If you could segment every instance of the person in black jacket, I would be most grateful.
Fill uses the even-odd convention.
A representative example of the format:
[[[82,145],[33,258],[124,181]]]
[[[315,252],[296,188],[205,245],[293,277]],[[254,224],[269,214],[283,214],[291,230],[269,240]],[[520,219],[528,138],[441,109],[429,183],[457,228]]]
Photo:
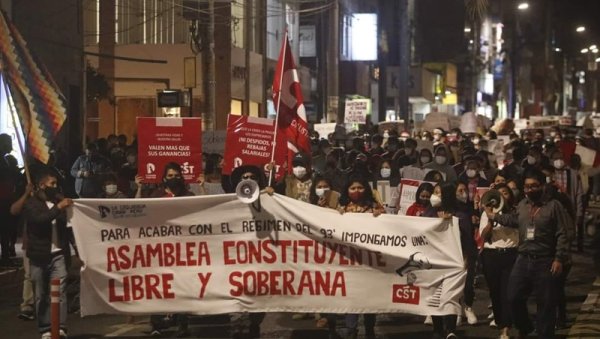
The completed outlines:
[[[37,176],[35,191],[32,197],[26,201],[23,212],[27,225],[27,240],[26,253],[30,263],[30,274],[35,287],[36,315],[39,331],[42,335],[42,339],[50,339],[50,280],[55,279],[60,279],[60,338],[66,338],[67,298],[66,292],[67,266],[67,259],[70,255],[69,244],[69,231],[67,227],[66,209],[73,204],[71,199],[63,197],[58,188],[58,178],[51,171],[43,171]]]

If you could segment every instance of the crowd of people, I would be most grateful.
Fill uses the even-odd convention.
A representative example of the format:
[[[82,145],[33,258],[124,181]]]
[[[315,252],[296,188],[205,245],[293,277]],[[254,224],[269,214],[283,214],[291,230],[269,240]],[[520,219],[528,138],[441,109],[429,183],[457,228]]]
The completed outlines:
[[[138,174],[136,141],[128,145],[127,137],[114,135],[87,144],[85,151],[69,168],[60,168],[53,153],[47,165],[31,163],[29,170],[32,179],[28,184],[11,153],[12,147],[9,135],[0,135],[1,244],[3,265],[12,265],[18,233],[23,233],[25,276],[20,318],[37,321],[42,338],[49,338],[48,279],[56,277],[66,281],[71,247],[77,250],[65,217],[65,211],[72,203],[71,198],[154,198],[231,193],[242,179],[255,180],[262,189],[343,213],[371,213],[375,217],[384,213],[402,213],[414,217],[458,218],[463,259],[467,273],[462,302],[464,316],[469,324],[479,323],[473,308],[475,277],[480,270],[486,278],[492,308],[491,325],[498,328],[500,338],[509,338],[509,330],[515,327],[521,338],[535,330],[540,338],[553,338],[555,329],[566,326],[565,285],[571,266],[570,250],[582,251],[584,242],[584,217],[588,201],[600,196],[600,175],[582,165],[581,155],[572,152],[566,159],[566,144],[580,144],[600,153],[600,130],[585,129],[574,135],[555,125],[549,130],[524,130],[520,134],[510,131],[508,141],[501,149],[504,160],[498,164],[498,150],[489,147],[498,137],[494,130],[465,134],[456,128],[446,132],[442,128],[417,133],[389,131],[377,133],[319,136],[313,133],[311,154],[297,153],[290,162],[288,174],[277,181],[269,182],[261,166],[240,166],[229,175],[222,174],[223,156],[218,154],[204,154],[203,159],[203,175],[196,183],[185,184],[179,163],[170,163],[164,168],[161,184],[146,184]],[[399,194],[386,201],[377,190],[378,183],[385,181],[397,192],[402,179],[421,180],[413,205],[401,212]],[[260,325],[265,313],[231,315],[232,327],[238,337],[245,330],[252,339],[260,336]],[[433,324],[433,338],[456,338],[455,330],[462,316],[447,315],[427,317],[424,322]],[[159,336],[166,328],[176,325],[181,336],[189,334],[186,314],[151,316],[152,334]],[[294,320],[315,316],[317,327],[328,327],[332,338],[338,338],[336,314],[318,315],[294,314]],[[484,204],[478,191],[481,187],[495,189],[502,197],[504,202],[500,210]],[[348,338],[357,338],[358,314],[346,314],[345,321]],[[376,314],[364,314],[366,338],[375,338]],[[527,310],[527,299],[533,292],[537,306],[537,315],[534,327]],[[64,296],[61,317],[61,334],[66,337],[66,301]]]

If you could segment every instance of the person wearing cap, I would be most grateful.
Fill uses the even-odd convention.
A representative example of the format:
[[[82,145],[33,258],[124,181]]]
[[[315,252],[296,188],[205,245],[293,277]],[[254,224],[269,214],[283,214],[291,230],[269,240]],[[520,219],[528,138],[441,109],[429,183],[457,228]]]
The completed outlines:
[[[458,178],[456,172],[453,168],[449,163],[450,162],[449,151],[445,145],[438,145],[434,150],[434,161],[426,165],[425,164],[425,168],[437,171],[445,175],[445,181],[455,183]]]
[[[229,315],[232,335],[233,339],[246,338],[243,332],[248,332],[248,338],[260,338],[260,326],[266,315],[266,312],[256,312],[252,313],[244,312],[234,312]],[[227,185],[222,186],[227,189],[225,193],[235,193],[237,185],[243,180],[252,180],[256,182],[261,191],[266,188],[267,182],[264,172],[259,167],[252,165],[243,165],[234,169],[228,179],[229,179]]]
[[[312,172],[309,158],[305,153],[297,152],[292,159],[292,174],[288,174],[276,185],[275,190],[278,193],[300,201],[309,202],[310,189],[312,182]]]
[[[433,136],[434,146],[441,144],[445,144],[446,142],[446,132],[441,128],[437,128],[433,130]]]

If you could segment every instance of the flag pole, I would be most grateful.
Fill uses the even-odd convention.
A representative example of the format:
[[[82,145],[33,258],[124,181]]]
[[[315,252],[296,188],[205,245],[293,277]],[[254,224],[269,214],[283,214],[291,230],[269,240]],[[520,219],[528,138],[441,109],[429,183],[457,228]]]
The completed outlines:
[[[18,119],[12,101],[12,95],[3,72],[0,72],[0,75],[2,75],[2,80],[4,87],[11,116],[11,119],[13,123],[13,127],[15,130],[17,142],[20,150],[23,161],[27,181],[30,185],[32,183],[31,176],[29,169],[27,157],[25,153],[24,147],[21,142],[18,131],[19,131],[16,120]],[[23,130],[23,135],[25,138],[25,133]]]
[[[269,175],[268,186],[271,186],[272,182],[273,172],[275,170],[274,163],[275,152],[277,144],[278,124],[280,104],[281,102],[281,91],[284,72],[283,72],[285,64],[285,59],[286,51],[288,43],[288,33],[287,28],[284,37],[282,52],[280,54],[281,60],[280,79],[278,91],[278,98],[276,108],[276,113],[274,134],[273,145],[270,165],[271,169],[270,168]]]

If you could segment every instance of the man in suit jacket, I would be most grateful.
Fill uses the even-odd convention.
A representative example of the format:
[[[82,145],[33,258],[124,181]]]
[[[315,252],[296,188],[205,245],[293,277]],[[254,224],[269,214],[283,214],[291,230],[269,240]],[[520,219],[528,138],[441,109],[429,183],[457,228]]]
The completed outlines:
[[[67,298],[66,292],[67,262],[70,253],[69,246],[69,233],[66,220],[66,209],[73,204],[71,199],[63,197],[58,188],[58,179],[52,171],[43,171],[37,176],[35,192],[32,197],[26,201],[23,212],[27,225],[27,244],[26,253],[30,263],[30,274],[35,287],[37,319],[38,327],[42,339],[50,339],[50,280],[55,279],[60,279],[60,332],[61,338],[66,338]]]

